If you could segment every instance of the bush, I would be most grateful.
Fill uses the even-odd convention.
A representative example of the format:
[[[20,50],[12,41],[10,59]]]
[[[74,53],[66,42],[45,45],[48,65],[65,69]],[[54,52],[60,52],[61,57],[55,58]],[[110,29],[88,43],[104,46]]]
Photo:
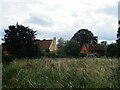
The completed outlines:
[[[57,49],[58,47],[57,52],[57,57],[63,57],[61,58],[65,57],[65,51],[64,50],[65,46],[65,42],[67,42],[63,39],[61,38],[58,40]]]
[[[53,58],[57,58],[57,53],[55,52],[41,52],[40,57],[44,57]]]
[[[13,59],[14,59],[18,56],[14,55],[4,55],[3,53],[2,58],[2,62],[5,63],[9,63],[13,61]]]
[[[117,47],[116,43],[113,43],[109,45],[108,44],[106,56],[109,57],[117,57]]]
[[[66,55],[61,53],[57,53],[57,58],[65,58],[66,56]]]
[[[54,52],[48,52],[47,54],[46,52],[46,57],[52,58],[56,58],[57,56],[58,55]]]
[[[80,53],[81,58],[82,57],[86,57],[87,54],[85,53]]]
[[[81,48],[79,43],[77,41],[71,40],[72,41],[67,41],[65,44],[65,52],[66,56],[71,57],[79,57],[80,51]]]

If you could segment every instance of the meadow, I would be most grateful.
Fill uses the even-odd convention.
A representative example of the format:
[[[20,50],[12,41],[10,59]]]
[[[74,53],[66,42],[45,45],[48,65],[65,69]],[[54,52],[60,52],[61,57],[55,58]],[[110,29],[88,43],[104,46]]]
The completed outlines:
[[[5,88],[118,88],[120,87],[119,84],[120,80],[119,77],[120,73],[120,69],[118,63],[119,63],[119,59],[115,58],[53,58],[43,58],[29,59],[25,58],[23,59],[15,59],[9,64],[3,64],[3,65],[2,87]]]

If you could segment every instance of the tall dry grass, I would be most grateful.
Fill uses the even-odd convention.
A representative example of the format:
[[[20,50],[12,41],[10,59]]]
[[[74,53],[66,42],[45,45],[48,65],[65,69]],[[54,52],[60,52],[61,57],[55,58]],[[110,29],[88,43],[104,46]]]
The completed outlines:
[[[4,64],[3,67],[3,88],[119,88],[119,80],[120,82],[119,75],[120,74],[119,72],[118,61],[120,61],[116,58],[73,58],[58,58],[54,59],[50,58],[30,59],[26,59],[16,59],[8,65],[9,64]]]

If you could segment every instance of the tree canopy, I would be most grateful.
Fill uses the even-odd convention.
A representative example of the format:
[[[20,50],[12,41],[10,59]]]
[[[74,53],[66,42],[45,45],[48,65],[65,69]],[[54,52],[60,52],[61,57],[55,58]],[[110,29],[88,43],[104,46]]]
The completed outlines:
[[[21,56],[25,56],[30,57],[34,55],[35,55],[36,50],[37,48],[35,44],[34,45],[34,40],[36,33],[36,31],[34,31],[28,27],[26,27],[22,25],[16,24],[16,26],[12,25],[9,26],[8,29],[4,30],[5,32],[5,34],[3,40],[5,41],[4,46],[10,54],[13,54]]]
[[[78,57],[80,52],[80,48],[81,48],[78,42],[73,40],[69,40],[71,41],[66,41],[65,44],[65,49],[64,47],[65,51],[64,49],[66,56],[74,57]]]
[[[120,40],[120,28],[119,26],[117,33],[117,40]],[[120,26],[120,22],[119,20],[119,24]]]
[[[116,43],[111,43],[113,44],[108,45],[106,55],[108,57],[116,57],[117,55],[117,47]]]
[[[116,39],[117,43],[117,53],[118,51],[117,56],[120,57],[120,27],[119,27],[117,33],[117,41]],[[120,21],[118,21],[119,26],[120,24]]]
[[[65,56],[65,51],[64,50],[65,46],[65,42],[63,38],[59,38],[61,39],[58,39],[57,49],[58,47],[57,51],[57,55],[58,54],[61,56]]]
[[[78,31],[77,31],[71,39],[72,40],[74,40],[82,44],[85,43],[90,43],[92,39],[94,43],[97,43],[97,37],[94,36],[92,32],[87,29],[82,29]]]

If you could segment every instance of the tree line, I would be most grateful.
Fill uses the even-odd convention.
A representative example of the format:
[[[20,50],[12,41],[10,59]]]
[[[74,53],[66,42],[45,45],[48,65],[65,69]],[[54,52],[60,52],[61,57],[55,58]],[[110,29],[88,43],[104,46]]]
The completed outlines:
[[[118,57],[119,59],[120,55],[120,27],[118,27],[117,36],[117,38],[116,43],[111,43],[111,44],[107,46],[107,50],[105,51],[107,51],[106,56],[109,57]],[[120,25],[120,21],[118,21],[119,26]]]
[[[3,44],[4,46],[10,54],[19,57],[27,57],[31,58],[41,56],[44,54],[38,49],[37,44],[33,43],[36,41],[33,39],[37,38],[35,36],[37,35],[35,30],[34,32],[34,30],[24,26],[17,23],[16,25],[11,25],[7,27],[9,28],[4,30],[5,32],[4,38],[2,39],[4,42]],[[90,42],[92,39],[94,43],[97,43],[97,37],[95,37],[91,31],[87,29],[82,29],[75,33],[74,36],[69,40],[65,40],[61,38],[58,41],[58,45],[57,43],[58,50],[53,54],[49,54],[51,55],[56,55],[56,57],[80,57],[80,51],[83,44],[84,43],[90,43]],[[107,46],[106,42],[101,42],[101,45],[103,45],[106,51],[105,56],[110,57],[120,57],[120,28],[119,26],[117,34],[117,38],[116,43],[108,45]],[[119,23],[120,25],[120,20]]]

